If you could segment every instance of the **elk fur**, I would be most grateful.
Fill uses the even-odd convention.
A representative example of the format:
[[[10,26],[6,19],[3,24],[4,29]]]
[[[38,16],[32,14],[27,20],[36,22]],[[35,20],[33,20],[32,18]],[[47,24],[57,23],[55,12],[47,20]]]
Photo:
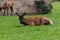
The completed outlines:
[[[9,7],[11,11],[11,16],[13,12],[13,6],[14,4],[12,0],[9,0],[5,2],[1,8],[0,6],[0,12],[3,8],[4,12],[3,17],[6,11],[7,11],[7,16],[8,14]]]
[[[19,17],[20,23],[26,25],[34,26],[39,25],[49,25],[54,23],[49,19],[43,16],[39,17],[33,16],[35,17],[25,18],[24,19],[24,15],[27,14],[25,12],[21,14],[16,13]]]

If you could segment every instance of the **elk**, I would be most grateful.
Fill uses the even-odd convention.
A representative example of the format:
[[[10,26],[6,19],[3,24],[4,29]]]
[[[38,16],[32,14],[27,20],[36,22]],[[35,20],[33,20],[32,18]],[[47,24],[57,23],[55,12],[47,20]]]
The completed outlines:
[[[0,7],[0,12],[3,8],[4,12],[3,15],[4,17],[6,10],[7,12],[7,16],[8,14],[9,7],[11,11],[11,16],[13,12],[13,6],[14,4],[12,0],[8,0],[10,1],[6,1],[3,5],[4,6]]]
[[[16,13],[19,17],[20,23],[26,25],[32,26],[41,25],[48,25],[53,24],[53,22],[47,18],[43,16],[39,17],[34,16],[34,17],[27,18],[23,18],[25,17],[23,16],[27,14],[24,12],[21,14],[20,14],[16,12]]]

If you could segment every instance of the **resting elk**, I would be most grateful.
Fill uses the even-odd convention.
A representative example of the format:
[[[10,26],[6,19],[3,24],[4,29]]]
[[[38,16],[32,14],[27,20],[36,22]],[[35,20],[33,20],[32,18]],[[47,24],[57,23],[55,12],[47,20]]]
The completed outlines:
[[[14,4],[12,0],[9,0],[5,2],[1,8],[0,6],[0,12],[3,8],[4,11],[3,16],[4,16],[7,10],[7,16],[8,14],[9,7],[11,11],[11,16],[13,12],[13,6]]]
[[[24,18],[24,14],[25,16],[26,14],[24,11],[22,14],[16,13],[19,17],[20,23],[26,25],[32,26],[43,25],[49,25],[53,24],[53,22],[47,18],[43,16],[39,17],[36,17]]]

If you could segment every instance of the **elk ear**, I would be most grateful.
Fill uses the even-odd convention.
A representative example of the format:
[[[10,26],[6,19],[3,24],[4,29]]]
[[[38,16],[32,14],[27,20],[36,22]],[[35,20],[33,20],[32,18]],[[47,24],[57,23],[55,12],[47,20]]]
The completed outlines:
[[[16,11],[16,15],[21,16],[17,13]]]

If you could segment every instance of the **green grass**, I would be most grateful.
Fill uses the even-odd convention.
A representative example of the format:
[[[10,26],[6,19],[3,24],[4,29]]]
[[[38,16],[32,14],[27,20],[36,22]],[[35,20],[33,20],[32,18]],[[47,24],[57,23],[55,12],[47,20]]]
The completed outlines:
[[[25,26],[19,23],[18,16],[0,16],[0,40],[60,40],[60,2],[54,2],[53,5],[53,10],[51,16],[50,14],[46,15],[42,15],[47,17],[50,18],[53,22],[54,24],[53,25],[49,25],[39,26]],[[28,16],[24,16],[27,18],[28,17],[31,17],[27,15]],[[36,16],[42,16],[40,15],[33,15]]]

